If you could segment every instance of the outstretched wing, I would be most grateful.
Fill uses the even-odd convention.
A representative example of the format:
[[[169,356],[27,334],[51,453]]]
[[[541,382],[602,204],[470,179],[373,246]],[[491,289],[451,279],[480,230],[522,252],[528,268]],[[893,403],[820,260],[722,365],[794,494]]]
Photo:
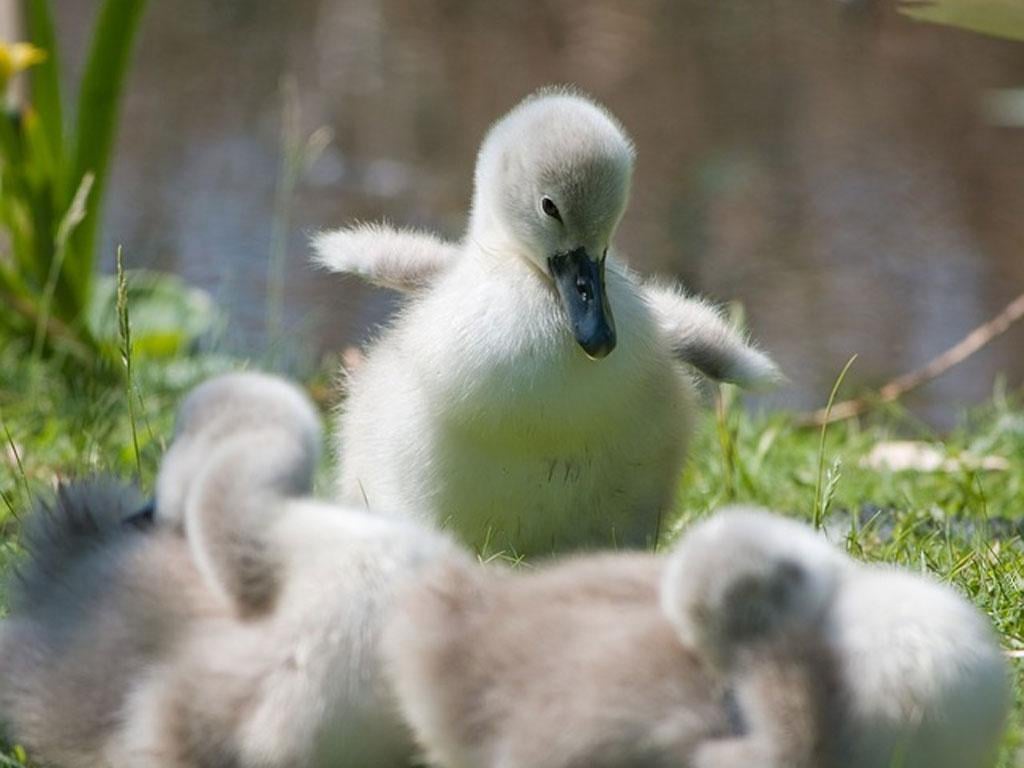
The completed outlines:
[[[680,360],[693,366],[712,379],[734,383],[749,389],[763,389],[772,387],[785,379],[772,359],[756,348],[728,322],[719,309],[704,300],[688,296],[676,285],[648,282],[644,287],[645,294],[662,331],[670,341],[674,353]]]
[[[314,261],[320,265],[335,272],[356,274],[374,284],[402,292],[414,292],[426,286],[444,269],[458,257],[458,246],[429,233],[408,229],[399,229],[383,223],[363,224],[317,234],[313,239]]]

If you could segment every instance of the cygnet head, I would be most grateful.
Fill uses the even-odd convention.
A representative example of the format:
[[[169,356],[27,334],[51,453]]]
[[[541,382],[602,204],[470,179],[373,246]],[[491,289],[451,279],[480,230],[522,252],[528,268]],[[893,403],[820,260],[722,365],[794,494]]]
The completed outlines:
[[[477,160],[473,209],[470,236],[485,248],[492,247],[526,260],[551,279],[563,305],[576,340],[590,358],[604,358],[616,345],[615,325],[605,288],[605,257],[628,200],[635,150],[621,125],[608,111],[581,95],[567,91],[546,89],[526,99],[492,127],[482,145]]]
[[[718,665],[729,666],[738,648],[782,638],[789,633],[813,629],[822,622],[836,592],[842,570],[853,565],[845,556],[805,525],[759,509],[736,507],[728,508],[689,529],[668,561],[661,592],[663,609],[684,642]]]
[[[157,518],[179,525],[183,523],[185,503],[195,481],[210,460],[213,450],[227,438],[251,434],[249,445],[254,453],[266,449],[265,440],[274,439],[273,432],[282,430],[297,437],[304,448],[305,465],[297,470],[311,486],[321,447],[322,428],[316,409],[305,394],[294,385],[278,377],[254,372],[223,374],[202,383],[189,393],[179,408],[174,439],[161,464],[156,485],[155,513]],[[244,452],[238,456],[238,462],[246,462]]]

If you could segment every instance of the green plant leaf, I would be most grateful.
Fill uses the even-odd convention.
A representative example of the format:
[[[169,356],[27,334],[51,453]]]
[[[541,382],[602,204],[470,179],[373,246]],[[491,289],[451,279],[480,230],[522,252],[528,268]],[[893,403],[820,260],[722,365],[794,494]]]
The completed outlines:
[[[186,351],[190,344],[212,329],[217,317],[213,301],[205,291],[191,286],[175,275],[142,270],[131,270],[126,273],[123,303],[130,307],[132,352],[137,357],[160,358],[173,356]],[[120,335],[116,276],[102,276],[97,279],[89,313],[89,325],[93,333],[102,344],[116,348],[120,342]]]
[[[61,167],[64,147],[62,107],[60,90],[58,49],[50,7],[49,0],[24,0],[24,17],[29,37],[33,44],[45,51],[47,58],[31,70],[32,102],[45,131],[50,154],[55,166]],[[63,207],[63,199],[54,201],[58,208]]]
[[[93,274],[96,230],[101,217],[105,186],[116,129],[121,96],[128,69],[133,40],[145,5],[145,0],[106,0],[100,10],[80,89],[73,162],[67,188],[76,189],[85,173],[92,172],[95,177],[94,189],[84,219],[71,237],[71,249],[63,273],[67,280],[67,288],[82,309],[86,307],[91,291],[91,282]]]
[[[1024,41],[1024,3],[1020,0],[905,0],[898,6],[901,12],[917,20],[953,26],[996,37]]]

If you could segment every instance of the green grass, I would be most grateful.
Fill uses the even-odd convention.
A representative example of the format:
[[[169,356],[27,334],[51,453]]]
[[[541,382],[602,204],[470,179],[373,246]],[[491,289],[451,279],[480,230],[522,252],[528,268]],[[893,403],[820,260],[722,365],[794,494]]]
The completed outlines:
[[[799,428],[784,414],[751,415],[742,409],[733,389],[726,390],[719,409],[709,408],[691,447],[691,459],[681,480],[678,513],[668,527],[665,544],[673,539],[686,523],[728,503],[756,503],[812,522],[817,515],[826,529],[858,559],[898,563],[913,570],[930,572],[955,586],[991,616],[1007,648],[1024,649],[1024,615],[1021,598],[1024,550],[1017,524],[1024,523],[1024,401],[998,392],[987,405],[965,415],[953,433],[939,437],[897,407],[861,421],[830,426],[822,443],[820,430]],[[27,495],[50,486],[56,478],[110,471],[151,488],[158,462],[170,437],[176,400],[195,382],[226,367],[242,367],[242,362],[210,358],[135,363],[130,389],[55,375],[53,362],[33,361],[27,350],[8,345],[0,354],[0,553],[5,560],[17,549],[14,513],[25,508]],[[901,473],[878,472],[861,466],[861,459],[877,442],[897,438],[928,439],[953,456],[964,450],[1006,457],[1011,467],[1003,472]],[[1017,704],[1001,758],[1000,767],[1024,766],[1024,662],[1015,661]],[[134,414],[126,407],[126,392],[136,394]],[[0,762],[16,759],[11,751]]]
[[[856,558],[866,561],[895,563],[912,570],[931,573],[954,586],[991,617],[1007,649],[1024,649],[1024,439],[1024,401],[998,392],[987,405],[962,415],[959,426],[949,434],[938,436],[896,406],[865,420],[831,425],[822,444],[819,430],[796,427],[786,414],[749,415],[736,406],[734,392],[727,392],[715,423],[709,419],[696,438],[681,484],[678,516],[668,538],[670,542],[688,521],[707,515],[722,504],[749,503],[766,506],[812,523],[819,514],[827,531]],[[928,440],[952,458],[966,451],[979,455],[996,455],[1009,459],[1008,471],[988,472],[965,469],[952,472],[880,472],[861,466],[862,459],[880,441],[907,439]],[[999,764],[1001,768],[1024,766],[1024,660],[1013,660],[1016,704]],[[823,444],[825,475],[820,501],[815,504]]]

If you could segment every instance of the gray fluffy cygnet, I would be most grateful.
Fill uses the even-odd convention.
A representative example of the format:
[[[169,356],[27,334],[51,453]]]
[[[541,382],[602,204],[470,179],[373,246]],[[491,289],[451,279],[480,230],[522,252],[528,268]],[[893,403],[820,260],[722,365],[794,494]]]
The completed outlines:
[[[691,528],[670,557],[630,554],[579,557],[524,573],[501,572],[464,562],[439,561],[404,589],[385,633],[385,650],[401,707],[432,763],[447,768],[567,768],[577,766],[689,766],[696,768],[981,768],[993,763],[1008,709],[1008,668],[987,618],[950,588],[905,571],[855,563],[802,524],[758,510],[733,509]]]
[[[383,678],[378,654],[380,629],[395,587],[425,564],[453,550],[447,538],[407,523],[319,502],[309,498],[321,437],[318,415],[303,394],[289,383],[255,373],[216,378],[193,391],[181,408],[176,438],[160,469],[154,522],[144,530],[129,522],[138,503],[131,491],[109,483],[82,484],[63,489],[52,506],[33,513],[25,536],[30,555],[15,586],[10,616],[0,624],[0,716],[12,741],[24,745],[42,764],[76,768],[103,766],[141,768],[303,768],[404,766],[414,748]]]

